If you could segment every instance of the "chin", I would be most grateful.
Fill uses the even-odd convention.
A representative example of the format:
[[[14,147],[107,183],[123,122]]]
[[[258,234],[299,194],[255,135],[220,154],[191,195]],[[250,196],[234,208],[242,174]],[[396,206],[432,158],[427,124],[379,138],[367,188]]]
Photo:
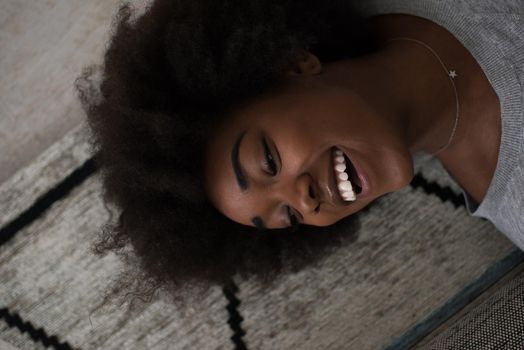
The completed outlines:
[[[414,173],[413,160],[409,153],[400,159],[396,162],[397,166],[391,172],[395,175],[391,177],[391,182],[390,193],[401,189],[409,185],[414,177]]]

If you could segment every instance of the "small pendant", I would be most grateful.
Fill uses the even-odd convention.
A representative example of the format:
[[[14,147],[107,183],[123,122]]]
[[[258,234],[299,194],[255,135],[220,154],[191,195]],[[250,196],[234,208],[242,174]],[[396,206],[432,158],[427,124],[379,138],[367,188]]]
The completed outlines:
[[[458,76],[458,74],[453,70],[452,69],[449,73],[449,76],[452,78],[454,78]]]

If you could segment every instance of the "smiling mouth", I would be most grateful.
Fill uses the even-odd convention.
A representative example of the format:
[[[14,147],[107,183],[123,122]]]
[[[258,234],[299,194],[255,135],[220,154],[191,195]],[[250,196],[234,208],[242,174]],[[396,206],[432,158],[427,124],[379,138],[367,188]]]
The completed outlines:
[[[334,203],[339,205],[346,206],[357,200],[358,195],[362,192],[362,185],[356,170],[350,159],[347,156],[344,151],[337,147],[333,147],[331,151],[331,156],[332,162],[329,163],[331,164],[332,180],[329,184],[329,190],[333,198]]]

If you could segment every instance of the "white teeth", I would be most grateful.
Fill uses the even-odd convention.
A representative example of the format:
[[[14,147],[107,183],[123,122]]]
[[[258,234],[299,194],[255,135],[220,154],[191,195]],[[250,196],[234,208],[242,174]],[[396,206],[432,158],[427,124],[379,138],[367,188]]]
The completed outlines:
[[[343,181],[338,184],[338,187],[341,192],[342,191],[346,192],[347,191],[352,191],[352,185],[350,181]]]
[[[335,172],[337,179],[338,184],[337,185],[339,192],[342,197],[344,201],[352,201],[356,200],[356,195],[353,189],[352,183],[348,180],[349,176],[345,171],[346,167],[345,159],[341,150],[336,149],[334,153],[334,159],[335,167],[334,165]]]
[[[343,192],[342,195],[343,199],[346,200],[352,201],[356,199],[356,197],[354,193],[355,192]]]
[[[335,166],[335,170],[339,171],[337,172],[341,172],[345,171],[346,167],[347,166],[343,163],[344,164],[336,164]]]
[[[343,172],[339,173],[338,174],[338,179],[342,180],[343,181],[349,180],[348,179],[349,177],[347,173]]]

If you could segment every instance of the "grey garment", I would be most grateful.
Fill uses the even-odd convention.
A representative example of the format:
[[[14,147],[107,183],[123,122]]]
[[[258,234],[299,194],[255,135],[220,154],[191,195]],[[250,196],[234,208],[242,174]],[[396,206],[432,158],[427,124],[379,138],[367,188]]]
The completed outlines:
[[[464,189],[462,193],[466,201],[468,213],[473,216],[486,218],[519,247],[524,251],[524,110],[523,106],[524,94],[523,82],[524,76],[524,0],[367,0],[354,2],[355,9],[366,17],[382,14],[400,13],[418,16],[430,20],[446,29],[457,38],[478,62],[498,95],[501,104],[502,132],[500,150],[495,173],[484,199],[479,206]],[[451,70],[453,66],[445,65]]]

